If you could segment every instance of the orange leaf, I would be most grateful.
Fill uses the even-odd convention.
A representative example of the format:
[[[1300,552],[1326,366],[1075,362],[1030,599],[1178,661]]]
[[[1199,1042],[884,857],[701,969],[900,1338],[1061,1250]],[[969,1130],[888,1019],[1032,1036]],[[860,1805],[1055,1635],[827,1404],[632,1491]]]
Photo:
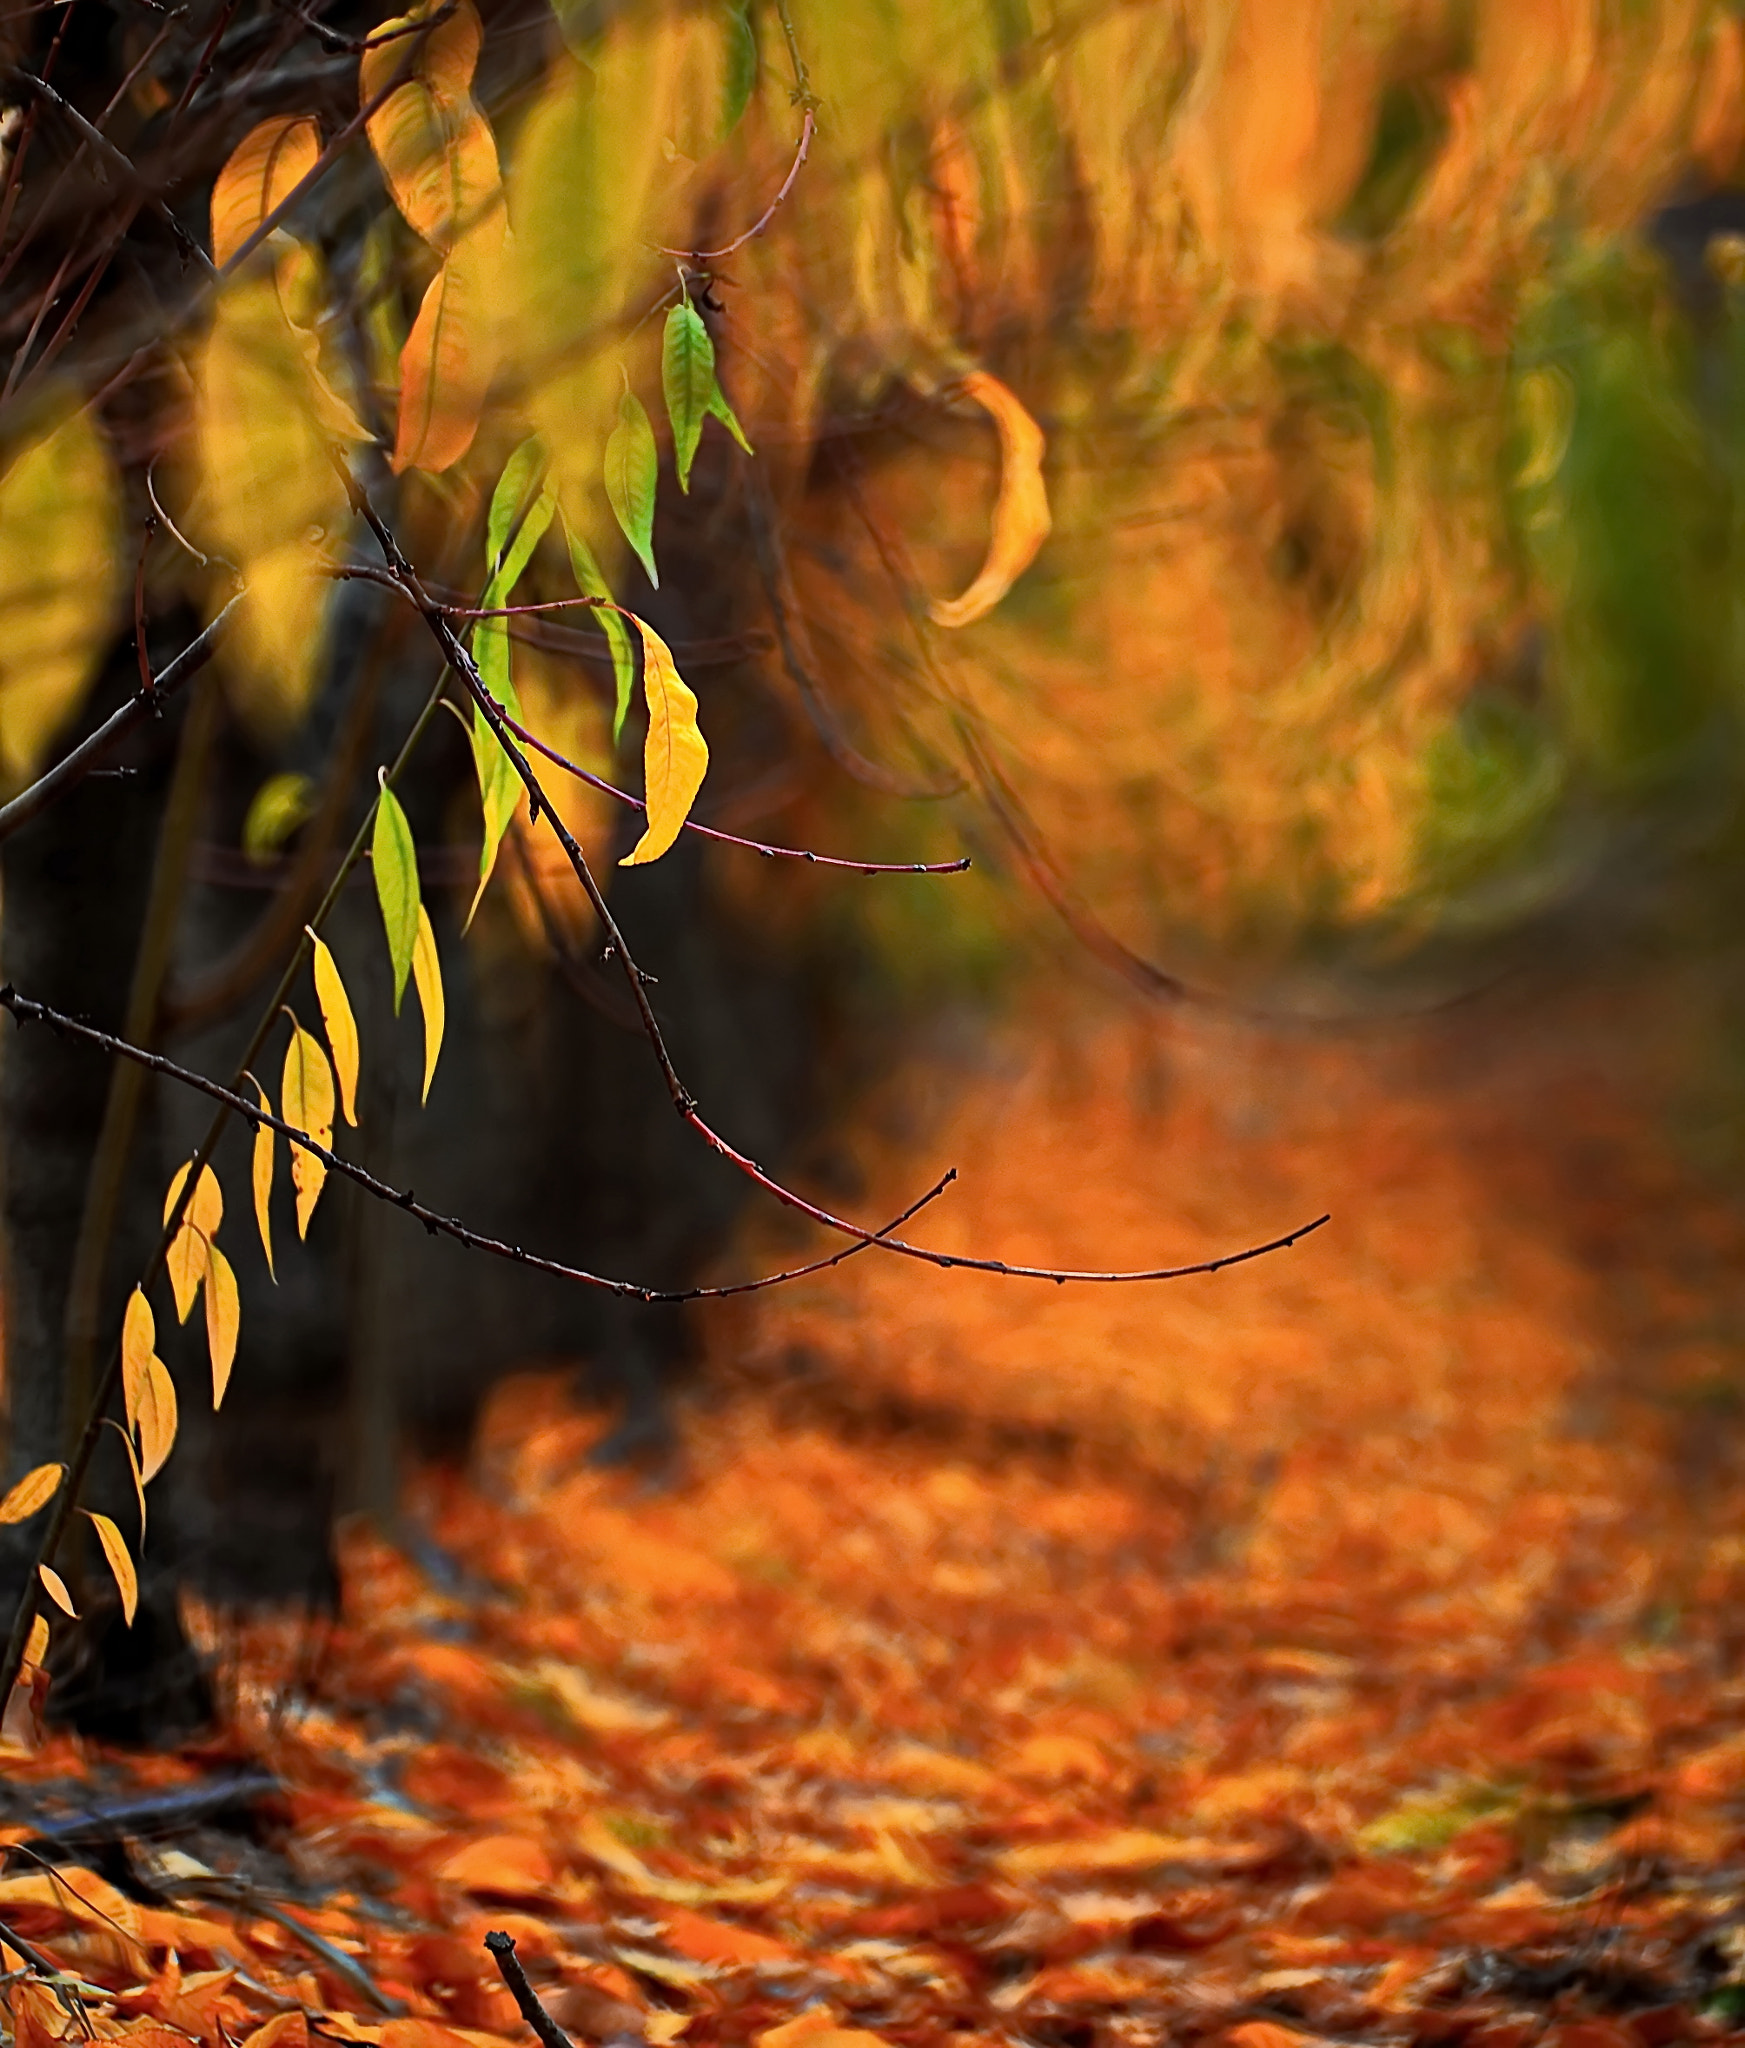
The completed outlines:
[[[549,1893],[557,1877],[545,1848],[532,1838],[510,1835],[484,1837],[452,1853],[436,1870],[438,1878],[472,1891],[502,1896],[542,1898]]]
[[[663,639],[638,616],[631,619],[641,637],[644,660],[644,690],[649,718],[644,750],[644,798],[647,809],[647,829],[621,865],[647,864],[659,858],[671,847],[685,823],[708,769],[709,753],[697,720],[697,699],[679,675],[670,651]]]
[[[1046,443],[1039,427],[1008,387],[984,371],[974,371],[963,380],[962,392],[992,414],[998,432],[1001,455],[1001,480],[986,560],[971,585],[955,600],[933,602],[930,617],[940,626],[957,629],[991,612],[1033,560],[1051,529],[1051,517],[1041,465]]]
[[[44,1587],[57,1607],[71,1618],[77,1619],[77,1612],[68,1589],[59,1574],[46,1564],[39,1564],[38,1573]]]
[[[65,1471],[64,1464],[54,1463],[37,1466],[25,1474],[0,1501],[0,1525],[13,1524],[30,1518],[52,1499],[58,1491]]]
[[[497,366],[500,277],[504,240],[501,219],[486,221],[458,244],[428,286],[400,359],[401,385],[393,466],[396,473],[412,467],[439,473],[456,463],[469,449]]]
[[[221,269],[317,162],[320,152],[319,130],[314,120],[306,116],[279,116],[260,122],[233,151],[214,184],[210,213],[213,262]]]
[[[131,1627],[137,1610],[138,1596],[138,1580],[135,1566],[119,1528],[110,1518],[89,1510],[84,1510],[94,1527],[120,1594],[124,1619]]]
[[[147,1361],[145,1386],[138,1414],[141,1481],[147,1484],[161,1470],[174,1445],[178,1424],[178,1406],[173,1382],[161,1359],[154,1355]]]
[[[472,0],[460,0],[451,15],[422,36],[403,37],[366,52],[360,66],[360,99],[367,104],[410,60],[412,74],[368,120],[368,136],[396,206],[419,235],[445,254],[494,211],[501,220],[501,177],[494,135],[469,92],[483,33]],[[415,13],[385,25],[388,30],[409,25],[421,17]]]
[[[663,1906],[660,1912],[666,1944],[678,1955],[697,1961],[732,1967],[794,1961],[797,1952],[785,1943],[750,1929],[720,1921],[681,1907]]]
[[[308,2048],[309,2038],[306,2015],[299,2009],[276,2014],[244,2038],[240,2048]]]

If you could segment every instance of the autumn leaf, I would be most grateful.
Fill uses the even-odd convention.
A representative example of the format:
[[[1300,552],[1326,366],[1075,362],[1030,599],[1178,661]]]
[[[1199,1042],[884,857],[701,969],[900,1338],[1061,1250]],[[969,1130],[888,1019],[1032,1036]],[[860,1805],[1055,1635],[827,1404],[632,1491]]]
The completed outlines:
[[[451,8],[426,7],[386,23],[376,33],[375,46],[364,51],[359,68],[359,105],[367,105],[409,66],[411,74],[370,117],[366,131],[396,206],[423,240],[445,253],[499,201],[500,173],[492,130],[469,93],[482,42],[482,27],[472,0],[460,0]],[[423,34],[395,35],[394,31],[411,29],[440,11],[441,17]]]
[[[179,1319],[185,1323],[206,1272],[208,1253],[223,1218],[222,1191],[213,1170],[205,1165],[165,1260]],[[163,1220],[167,1223],[174,1212],[189,1170],[189,1161],[173,1174],[165,1199]]]
[[[681,300],[668,314],[663,333],[662,366],[663,391],[674,442],[675,464],[681,489],[688,493],[690,472],[715,386],[714,351],[706,326],[688,300]]]
[[[161,1359],[154,1355],[147,1360],[137,1419],[142,1484],[149,1484],[166,1462],[173,1448],[178,1428],[178,1407],[173,1381]]]
[[[138,1583],[135,1565],[119,1528],[109,1517],[90,1510],[82,1510],[93,1525],[120,1594],[124,1619],[131,1627],[137,1610]]]
[[[224,1254],[214,1246],[211,1250],[205,1297],[206,1322],[212,1381],[214,1412],[221,1408],[234,1362],[240,1327],[240,1299],[234,1272]]]
[[[399,1013],[417,939],[420,894],[416,850],[409,823],[399,800],[382,779],[372,838],[372,860],[376,889],[393,971],[395,1014]],[[299,1122],[286,1110],[287,1120]]]
[[[251,1167],[252,1191],[257,1228],[270,1276],[276,1281],[270,1222],[270,1200],[274,1177],[277,1135],[267,1124],[256,1125],[253,1143]],[[260,1109],[271,1114],[273,1109],[265,1090],[254,1081]]]
[[[230,155],[214,184],[209,210],[213,264],[225,267],[244,243],[314,167],[320,155],[319,128],[309,116],[277,116],[258,123]]]
[[[443,1038],[445,1025],[445,1005],[439,958],[428,910],[420,903],[412,967],[424,1022],[425,1060],[421,1101],[427,1101]]]
[[[658,476],[658,451],[648,413],[628,387],[621,397],[618,423],[607,441],[604,460],[605,488],[616,520],[643,565],[653,588],[660,585],[653,551],[652,536]]]
[[[933,602],[928,611],[935,624],[960,629],[991,612],[1034,559],[1050,530],[1051,518],[1041,465],[1046,443],[1039,427],[1007,386],[984,371],[974,371],[963,380],[962,392],[989,412],[995,421],[1001,451],[1001,478],[988,551],[983,566],[969,587],[955,600]]]
[[[318,424],[337,440],[366,445],[375,438],[335,387],[324,365],[319,326],[327,295],[325,275],[318,254],[306,244],[288,238],[278,254],[274,272],[280,303],[305,367],[313,412]]]
[[[133,1435],[110,1417],[104,1419],[114,1431],[122,1444],[135,1492],[140,1521],[140,1539],[142,1546],[145,1539],[147,1523],[147,1506],[145,1490],[145,1481]]]
[[[293,1017],[291,1041],[287,1048],[281,1083],[282,1118],[324,1149],[331,1149],[335,1103],[334,1081],[327,1059],[319,1043]],[[328,1173],[325,1162],[293,1139],[290,1148],[299,1237],[306,1237],[308,1225]]]
[[[38,1614],[32,1622],[23,1661],[26,1669],[41,1667],[46,1656],[49,1642],[49,1627],[46,1617]]]
[[[359,1067],[359,1039],[352,1007],[335,959],[325,942],[311,928],[305,927],[312,944],[314,983],[338,1083],[341,1109],[347,1123],[356,1128],[355,1099]]]
[[[40,1563],[37,1568],[39,1578],[54,1604],[71,1618],[78,1619],[77,1610],[63,1579],[47,1563]]]
[[[130,1296],[124,1315],[121,1356],[125,1413],[130,1430],[137,1430],[140,1408],[146,1396],[149,1363],[155,1353],[155,1321],[149,1302],[137,1285]]]
[[[52,742],[77,709],[114,628],[109,605],[116,583],[119,500],[113,461],[89,410],[74,411],[23,447],[14,449],[0,479],[0,768],[8,780],[19,783],[37,772]]]
[[[628,711],[635,682],[635,664],[629,632],[620,613],[612,607],[612,593],[586,541],[566,516],[565,533],[574,577],[581,594],[604,600],[593,614],[607,637],[614,670],[615,696],[612,738],[616,746]]]
[[[504,240],[501,218],[484,220],[457,244],[428,285],[400,358],[400,396],[392,467],[397,474],[414,467],[438,473],[453,467],[469,450],[498,364]]]
[[[59,1490],[66,1468],[60,1462],[36,1466],[15,1483],[0,1502],[0,1525],[15,1524],[30,1518],[51,1500]]]
[[[647,830],[621,865],[647,864],[659,858],[675,842],[705,777],[709,755],[698,725],[696,696],[680,678],[666,643],[639,617],[632,619],[643,643],[644,687],[649,719],[644,755]]]

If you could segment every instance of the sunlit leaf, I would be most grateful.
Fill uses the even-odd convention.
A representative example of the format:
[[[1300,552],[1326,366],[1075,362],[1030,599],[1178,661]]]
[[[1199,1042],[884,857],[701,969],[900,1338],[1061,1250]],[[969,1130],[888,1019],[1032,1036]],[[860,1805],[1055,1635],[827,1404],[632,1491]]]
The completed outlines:
[[[251,862],[263,864],[271,860],[285,843],[314,813],[314,786],[309,777],[299,773],[286,773],[270,777],[257,791],[246,814],[241,837],[242,849]]]
[[[658,588],[659,581],[653,550],[652,538],[658,476],[658,451],[648,414],[636,395],[626,388],[620,401],[619,420],[607,442],[604,460],[604,479],[608,498],[619,525],[643,565],[652,586]]]
[[[233,1367],[240,1329],[240,1304],[238,1287],[233,1270],[222,1252],[212,1247],[205,1296],[207,1336],[212,1378],[213,1406],[215,1412],[221,1407]]]
[[[286,1053],[281,1086],[282,1118],[324,1149],[331,1149],[336,1094],[331,1070],[319,1042],[293,1019],[292,1037]],[[291,1162],[299,1235],[303,1238],[326,1177],[326,1163],[295,1141],[291,1141]]]
[[[208,1254],[223,1216],[222,1192],[211,1166],[205,1165],[165,1261],[180,1322],[186,1321],[206,1272]],[[167,1224],[176,1207],[189,1169],[185,1163],[172,1177],[164,1204],[164,1220]]]
[[[155,1321],[149,1302],[137,1285],[129,1299],[124,1315],[122,1342],[122,1368],[124,1407],[129,1429],[136,1430],[141,1405],[146,1396],[149,1363],[155,1353]]]
[[[418,929],[413,958],[413,973],[424,1021],[425,1057],[422,1100],[427,1101],[445,1029],[445,1005],[439,957],[428,911],[420,904],[418,912]]]
[[[394,976],[394,1009],[398,1015],[417,937],[420,894],[415,843],[402,806],[385,781],[381,785],[372,839],[372,866]],[[286,1109],[287,1120],[299,1121]]]
[[[717,380],[712,382],[710,396],[707,407],[708,413],[723,424],[744,453],[750,455],[755,452]]]
[[[715,387],[714,348],[704,322],[688,300],[681,300],[668,314],[663,333],[662,364],[663,391],[674,442],[675,463],[681,490],[688,492],[690,472]]]
[[[40,1563],[37,1568],[39,1577],[54,1604],[70,1618],[77,1619],[77,1610],[61,1576],[45,1563]]]
[[[27,1668],[36,1669],[41,1667],[46,1656],[49,1642],[49,1627],[46,1617],[39,1614],[33,1619],[22,1664]]]
[[[459,461],[471,445],[498,362],[501,308],[503,231],[501,219],[489,219],[466,235],[447,257],[428,287],[400,358],[400,394],[393,465],[396,474],[412,467],[440,473]]]
[[[567,517],[564,528],[573,572],[580,593],[607,601],[593,613],[608,639],[614,670],[615,696],[612,735],[615,745],[627,716],[635,682],[635,663],[629,632],[620,613],[610,608],[612,595],[592,551]]]
[[[676,840],[705,777],[709,753],[697,721],[697,699],[678,674],[670,651],[659,635],[639,617],[633,620],[642,642],[644,662],[644,689],[649,721],[644,751],[644,799],[647,807],[648,827],[622,865],[647,864],[659,858]]]
[[[222,1223],[224,1211],[222,1188],[210,1163],[203,1165],[193,1194],[184,1213],[184,1219],[208,1239],[214,1238]],[[191,1159],[176,1169],[169,1182],[163,1207],[162,1221],[168,1222],[182,1193],[192,1163]]]
[[[321,149],[317,123],[308,116],[277,116],[258,123],[232,153],[215,181],[211,200],[210,221],[213,263],[221,269],[317,163]]]
[[[314,983],[338,1082],[341,1110],[347,1123],[356,1128],[355,1099],[360,1059],[360,1045],[353,1010],[336,962],[325,941],[311,930]]]
[[[461,0],[425,34],[380,42],[363,54],[359,72],[360,104],[367,104],[402,71],[412,73],[370,118],[367,133],[395,203],[411,226],[438,250],[446,252],[499,202],[500,176],[495,142],[488,122],[469,94],[483,37],[473,0]],[[389,30],[405,27],[439,12],[434,5],[384,25]]]
[[[324,364],[318,324],[325,308],[326,286],[324,270],[318,254],[307,245],[287,238],[275,265],[275,278],[282,308],[308,375],[310,401],[316,420],[333,438],[354,443],[368,443],[374,438],[333,383]]]
[[[257,1228],[270,1275],[277,1284],[270,1225],[270,1202],[275,1166],[276,1133],[267,1125],[256,1125],[253,1143],[251,1167],[252,1191]],[[273,1108],[264,1088],[256,1080],[255,1086],[260,1108],[270,1114]]]
[[[154,1354],[147,1362],[137,1422],[142,1482],[149,1484],[167,1460],[174,1445],[178,1427],[178,1406],[173,1382],[162,1360]]]
[[[487,516],[487,587],[512,589],[550,523],[555,507],[555,492],[541,480],[546,466],[545,452],[538,435],[526,437],[509,456],[494,488]],[[532,496],[537,483],[540,495]]]
[[[987,556],[974,581],[957,599],[932,603],[929,616],[940,626],[958,629],[984,616],[996,606],[1036,556],[1051,528],[1051,518],[1041,465],[1046,445],[1042,431],[1007,386],[987,373],[977,370],[964,379],[963,392],[993,416],[1001,450],[1001,477]]]
[[[22,1522],[37,1512],[52,1499],[59,1490],[66,1467],[59,1462],[39,1466],[26,1473],[0,1500],[0,1525]]]
[[[114,1431],[122,1444],[135,1490],[140,1522],[140,1540],[143,1547],[147,1526],[147,1508],[144,1477],[133,1435],[110,1417],[104,1419]]]
[[[110,602],[116,586],[118,497],[112,459],[89,410],[74,413],[14,454],[0,479],[0,766],[8,780],[21,781],[38,771],[52,741],[77,709],[113,630]]]
[[[138,1596],[138,1580],[133,1560],[120,1530],[109,1517],[89,1510],[83,1510],[92,1523],[119,1592],[125,1621],[131,1627],[137,1610]]]

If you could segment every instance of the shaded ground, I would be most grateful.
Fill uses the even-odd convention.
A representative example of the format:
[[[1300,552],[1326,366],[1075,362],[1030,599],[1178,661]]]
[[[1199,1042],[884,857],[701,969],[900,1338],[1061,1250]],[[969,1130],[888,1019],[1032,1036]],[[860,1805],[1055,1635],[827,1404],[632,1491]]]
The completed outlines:
[[[1525,1028],[1519,1015],[1381,1049],[1174,1036],[1161,1056],[1122,1025],[1061,1033],[1052,1052],[983,1068],[924,1135],[977,1168],[932,1239],[1117,1262],[1235,1243],[1332,1206],[1336,1225],[1287,1259],[1160,1293],[1025,1294],[855,1261],[835,1290],[772,1300],[713,1334],[746,1385],[693,1420],[689,1471],[664,1495],[579,1466],[602,1423],[569,1408],[560,1374],[512,1381],[490,1404],[472,1474],[425,1473],[408,1499],[409,1551],[353,1538],[341,1626],[205,1624],[230,1710],[225,1742],[179,1758],[129,1762],[55,1738],[6,1757],[16,1842],[54,1808],[265,1763],[284,1785],[248,1836],[207,1825],[99,1854],[105,1876],[13,1857],[0,1918],[83,1980],[92,2030],[298,2048],[304,2033],[417,2048],[528,2038],[480,1943],[507,1927],[554,2011],[580,2040],[835,2048],[980,2042],[1087,2048],[1180,2039],[1287,2048],[1295,2037],[1647,2048],[1725,2033],[1745,2010],[1745,1528],[1726,1414],[1745,1229],[1693,1163],[1669,1094],[1650,1115],[1617,1076],[1680,1072],[1692,1041],[1611,1000]],[[867,1212],[916,1172],[914,1135],[892,1111],[868,1155]],[[20,2042],[72,2037],[77,2017],[26,1973],[9,1990]],[[1721,1111],[1683,1105],[1714,1143]]]

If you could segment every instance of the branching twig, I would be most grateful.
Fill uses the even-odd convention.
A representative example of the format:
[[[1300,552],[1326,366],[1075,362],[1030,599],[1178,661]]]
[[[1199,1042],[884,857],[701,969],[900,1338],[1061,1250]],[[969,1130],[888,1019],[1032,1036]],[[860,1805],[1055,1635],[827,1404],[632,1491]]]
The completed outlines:
[[[816,131],[816,118],[813,106],[809,104],[804,109],[801,134],[791,166],[781,186],[764,212],[752,226],[725,246],[712,250],[684,250],[657,245],[658,253],[695,262],[718,261],[729,257],[763,233],[792,189],[807,159]]]
[[[533,1988],[517,1955],[515,1939],[504,1931],[489,1931],[483,1943],[493,1958],[523,2017],[544,2048],[575,2048],[575,2044],[546,2009]]]

